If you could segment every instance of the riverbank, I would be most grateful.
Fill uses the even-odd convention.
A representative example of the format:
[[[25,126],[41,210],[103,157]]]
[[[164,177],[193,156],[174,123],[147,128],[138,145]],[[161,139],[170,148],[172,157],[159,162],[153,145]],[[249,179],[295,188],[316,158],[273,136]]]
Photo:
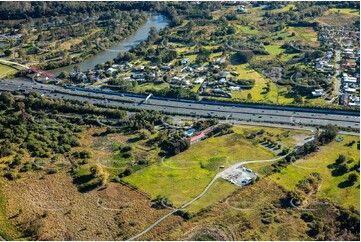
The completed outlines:
[[[154,27],[158,31],[163,28],[168,26],[168,23],[164,16],[157,14],[150,14],[147,21],[142,25],[131,35],[117,44],[109,48],[103,48],[101,43],[98,43],[98,47],[104,50],[86,59],[79,63],[66,66],[47,71],[50,73],[58,75],[64,71],[69,72],[73,72],[76,65],[79,69],[79,71],[85,71],[89,69],[93,69],[97,64],[104,63],[108,61],[112,60],[117,57],[119,53],[123,53],[130,50],[134,46],[138,45],[141,41],[146,40],[149,34],[150,29]]]

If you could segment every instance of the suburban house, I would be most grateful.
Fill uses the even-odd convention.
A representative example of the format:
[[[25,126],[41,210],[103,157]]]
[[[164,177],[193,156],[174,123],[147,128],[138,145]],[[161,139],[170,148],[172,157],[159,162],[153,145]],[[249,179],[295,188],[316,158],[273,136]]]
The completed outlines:
[[[226,78],[230,76],[230,73],[228,72],[222,71],[217,74],[221,77],[226,77]]]
[[[205,78],[199,77],[198,78],[197,77],[193,83],[195,84],[199,84],[203,83],[204,79]]]
[[[107,73],[112,74],[118,70],[114,68],[108,68],[107,71]]]
[[[190,62],[190,59],[188,58],[183,58],[183,60],[181,62],[182,65],[184,65]]]
[[[348,105],[348,98],[347,94],[344,94],[340,95],[340,105]]]
[[[219,57],[216,61],[217,64],[221,64],[225,62],[223,61],[225,61],[223,57]]]
[[[324,90],[322,89],[316,89],[313,91],[312,92],[313,97],[320,97],[324,95]]]

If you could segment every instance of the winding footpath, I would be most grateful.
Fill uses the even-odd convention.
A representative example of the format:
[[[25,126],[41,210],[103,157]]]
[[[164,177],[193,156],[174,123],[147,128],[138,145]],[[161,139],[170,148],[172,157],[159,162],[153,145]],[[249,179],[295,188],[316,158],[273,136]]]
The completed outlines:
[[[131,241],[134,240],[148,232],[161,222],[173,214],[185,208],[205,195],[210,188],[216,180],[229,172],[231,172],[236,169],[240,166],[246,164],[255,163],[270,162],[274,162],[282,159],[288,156],[291,152],[289,152],[289,153],[283,156],[267,160],[259,160],[245,161],[239,162],[224,170],[220,172],[211,180],[207,186],[200,194],[190,201],[181,206],[180,208],[172,210],[171,212],[162,217],[145,229],[145,230],[138,234],[128,239],[127,241]],[[314,140],[312,139],[307,142]]]

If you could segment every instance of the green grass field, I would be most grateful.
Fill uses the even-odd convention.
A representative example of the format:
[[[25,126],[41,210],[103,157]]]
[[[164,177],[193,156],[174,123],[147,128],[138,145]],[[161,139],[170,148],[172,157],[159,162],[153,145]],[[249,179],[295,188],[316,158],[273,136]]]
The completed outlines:
[[[255,84],[253,88],[248,90],[249,89],[247,89],[240,91],[236,91],[232,93],[232,98],[245,99],[247,99],[249,92],[252,96],[252,100],[259,101],[265,101],[276,102],[277,98],[277,90],[276,92],[277,87],[276,86],[271,84],[271,91],[270,93],[266,93],[264,88],[266,87],[267,80],[261,75],[256,71],[249,66],[249,64],[243,64],[239,65],[235,65],[234,68],[240,75],[237,77],[240,79],[253,79],[255,80]]]
[[[360,141],[359,137],[353,136],[347,136],[343,135],[344,139],[341,143],[335,141],[327,145],[320,148],[319,152],[310,155],[303,159],[297,161],[293,164],[284,169],[279,173],[271,175],[271,178],[276,182],[289,190],[293,190],[298,181],[313,172],[317,172],[321,174],[322,180],[322,184],[320,190],[316,195],[320,197],[325,197],[338,204],[348,207],[353,204],[356,208],[360,206],[360,200],[359,181],[354,186],[342,188],[338,187],[339,184],[347,180],[348,174],[345,174],[341,176],[332,176],[332,171],[328,166],[334,163],[340,154],[344,154],[348,158],[354,157],[355,161],[347,165],[351,167],[359,161],[360,152],[357,148],[357,143],[350,147],[344,145],[353,140]]]
[[[241,26],[240,29],[241,32],[247,34],[258,35],[259,33],[260,32],[256,29],[251,29],[250,27],[246,26]]]
[[[360,12],[356,9],[343,8],[341,9],[336,8],[332,8],[328,10],[331,12],[336,12],[336,13],[338,12],[344,14],[349,14],[355,16],[360,16]]]
[[[265,45],[265,50],[270,53],[271,56],[275,56],[281,53],[283,53],[284,49],[282,49],[280,45],[267,45],[266,47]]]
[[[265,159],[269,159],[275,156],[275,154],[259,145],[253,146],[251,140],[245,139],[244,129],[238,127],[234,127],[235,133],[219,137],[213,137],[193,145],[190,149],[162,162],[156,164],[134,173],[129,176],[124,178],[125,181],[137,186],[141,189],[149,193],[154,197],[161,195],[167,196],[177,207],[197,196],[221,169],[219,168],[222,164],[227,167],[242,160]],[[228,185],[220,184],[222,193],[219,196],[209,195],[211,197],[224,197],[228,195],[231,190]],[[203,199],[198,202],[192,210],[209,205],[209,200]]]
[[[236,133],[219,137],[213,137],[200,142],[190,147],[190,149],[164,161],[164,163],[160,162],[151,166],[134,173],[122,179],[151,194],[154,198],[158,195],[162,195],[167,197],[172,201],[175,206],[180,206],[198,195],[221,169],[219,167],[223,165],[227,167],[243,160],[269,159],[277,156],[273,152],[265,148],[253,140],[245,138],[253,132],[257,132],[263,129],[271,136],[275,138],[280,134],[283,138],[283,143],[292,147],[296,144],[295,135],[299,134],[308,135],[307,131],[300,131],[294,130],[288,131],[284,129],[269,128],[248,126],[236,126],[232,128]],[[202,198],[190,206],[188,210],[195,212],[202,208],[204,208],[215,202],[220,200],[230,194],[237,187],[224,181],[217,181],[207,194]],[[212,193],[217,190],[217,194]]]
[[[7,65],[0,63],[0,78],[6,77],[6,76],[14,74],[19,70],[15,67],[13,67],[9,65]]]

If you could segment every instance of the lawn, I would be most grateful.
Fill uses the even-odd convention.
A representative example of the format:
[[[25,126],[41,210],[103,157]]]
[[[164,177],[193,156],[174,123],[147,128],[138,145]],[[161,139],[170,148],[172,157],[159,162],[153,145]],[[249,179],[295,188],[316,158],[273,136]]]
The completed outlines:
[[[343,135],[344,139],[342,142],[338,142],[334,141],[326,146],[322,146],[318,152],[310,155],[303,159],[297,161],[292,165],[290,165],[279,173],[274,174],[270,176],[273,180],[284,187],[289,190],[293,190],[298,181],[313,172],[317,172],[321,174],[322,180],[322,184],[320,190],[317,194],[318,197],[325,197],[338,204],[348,207],[353,204],[356,208],[360,206],[360,199],[359,182],[352,186],[348,187],[340,188],[339,184],[347,180],[348,175],[347,173],[341,176],[332,176],[332,169],[328,168],[329,165],[333,164],[340,154],[344,154],[349,159],[354,157],[355,161],[347,165],[351,167],[359,161],[360,152],[357,148],[357,143],[350,147],[344,146],[352,140],[359,141],[359,137]]]
[[[311,42],[316,42],[317,40],[317,32],[312,29],[313,28],[307,27],[290,27],[288,28],[288,32],[290,35],[293,31],[295,34],[296,38],[306,43],[311,44]]]
[[[15,67],[12,67],[12,66],[0,63],[0,78],[6,77],[6,76],[14,74],[19,70]]]
[[[254,129],[260,130],[260,127],[247,127],[234,127],[235,133],[219,137],[213,137],[193,145],[190,149],[164,161],[164,163],[160,162],[151,166],[136,172],[127,177],[123,178],[124,181],[128,182],[149,193],[154,197],[158,195],[163,195],[169,198],[175,206],[179,206],[197,196],[207,185],[220,170],[219,166],[223,165],[227,167],[239,161],[245,160],[264,159],[269,159],[276,156],[274,153],[258,144],[252,146],[252,140],[246,139],[246,133]],[[227,184],[218,181],[215,187],[219,187],[220,193],[216,195],[212,194],[208,195],[209,199],[201,199],[189,209],[195,211],[200,208],[205,207],[216,201],[230,194],[234,190]]]
[[[165,88],[169,86],[167,83],[156,84],[152,83],[146,83],[142,84],[139,84],[137,88],[137,91],[140,92],[147,91],[145,90],[151,89],[160,90]]]
[[[259,33],[260,32],[256,29],[252,29],[248,26],[241,26],[240,29],[242,33],[249,34],[258,35]]]
[[[273,58],[274,57],[279,54],[282,53],[283,53],[284,49],[282,49],[280,45],[267,45],[266,47],[265,45],[265,50],[270,53],[270,56],[271,54]]]
[[[235,133],[219,137],[213,137],[195,144],[188,150],[175,156],[138,171],[127,177],[122,179],[154,196],[161,195],[168,197],[173,203],[177,207],[197,196],[221,169],[219,167],[223,165],[227,167],[240,161],[245,160],[268,159],[276,156],[276,154],[250,139],[245,138],[254,132],[259,132],[262,128],[265,132],[263,136],[275,139],[279,136],[285,146],[292,147],[296,145],[298,141],[295,138],[300,135],[304,137],[311,133],[307,131],[291,130],[251,126],[237,126],[233,127]],[[204,197],[188,207],[189,210],[193,212],[199,211],[199,209],[204,208],[215,202],[220,200],[233,192],[237,187],[219,179],[211,188]],[[218,193],[211,192],[218,191]]]
[[[253,88],[251,89],[245,89],[241,91],[238,91],[232,92],[232,98],[239,99],[247,99],[249,92],[252,96],[252,100],[257,101],[267,101],[272,103],[276,103],[277,101],[277,96],[278,88],[272,81],[270,86],[271,90],[268,94],[265,90],[267,81],[260,73],[259,73],[250,67],[249,64],[242,64],[238,65],[235,65],[233,69],[239,73],[238,79],[253,79],[255,80],[255,84]]]
[[[288,5],[282,8],[278,9],[272,10],[272,12],[276,13],[289,11],[292,7],[293,10],[296,10],[297,9],[294,4],[288,4]]]

